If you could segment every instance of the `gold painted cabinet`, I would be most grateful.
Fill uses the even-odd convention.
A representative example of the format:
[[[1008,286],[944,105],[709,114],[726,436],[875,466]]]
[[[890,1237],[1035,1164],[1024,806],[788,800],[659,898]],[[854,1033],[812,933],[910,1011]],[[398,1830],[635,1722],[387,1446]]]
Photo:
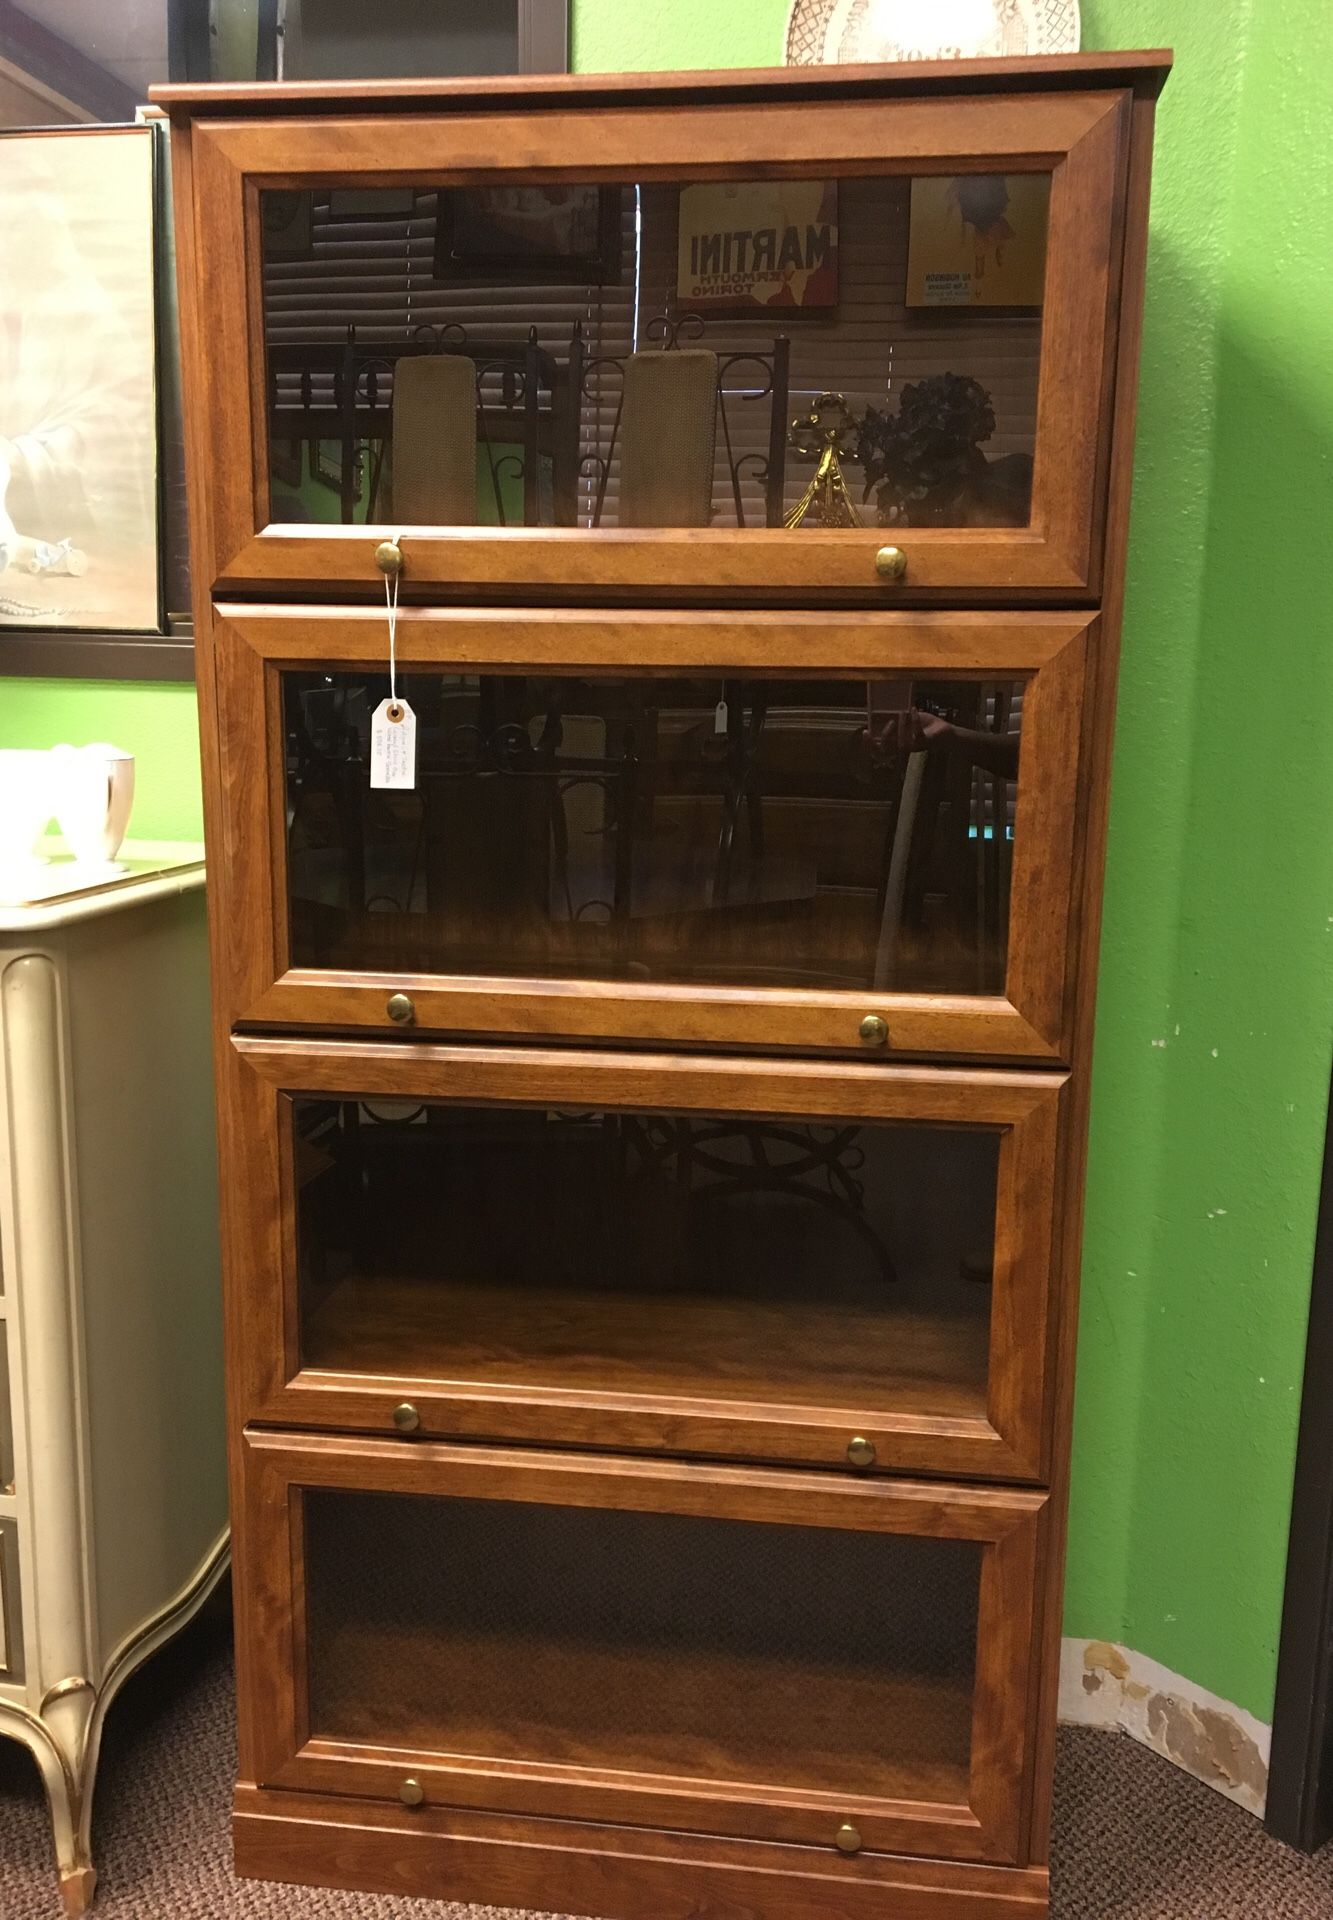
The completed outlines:
[[[92,1815],[102,1727],[117,1692],[139,1665],[193,1616],[227,1569],[226,1471],[202,848],[128,843],[131,873],[106,885],[27,906],[0,906],[0,1734],[28,1745],[46,1786],[61,1891],[68,1912],[82,1913],[93,1895]]]

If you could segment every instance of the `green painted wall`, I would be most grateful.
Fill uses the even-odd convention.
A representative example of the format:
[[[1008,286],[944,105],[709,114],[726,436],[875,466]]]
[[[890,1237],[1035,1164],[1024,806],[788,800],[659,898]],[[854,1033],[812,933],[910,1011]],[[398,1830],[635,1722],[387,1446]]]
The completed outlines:
[[[1095,1085],[1067,1630],[1126,1642],[1260,1716],[1269,1717],[1333,1014],[1333,758],[1327,745],[1333,690],[1332,581],[1316,579],[1315,557],[1329,552],[1333,377],[1326,316],[1333,47],[1323,0],[1083,0],[1088,47],[1175,45],[1179,64],[1164,97],[1160,125],[1131,572],[1114,787]],[[140,833],[198,832],[197,762],[188,691],[0,681],[0,745],[110,735],[141,755]],[[581,70],[764,64],[780,59],[786,0],[681,0],[672,10],[625,7],[622,0],[574,0],[574,61]]]
[[[25,678],[0,679],[0,747],[108,741],[136,755],[136,793],[130,831],[136,838],[194,840],[203,838],[197,710],[194,686]]]
[[[1327,314],[1331,28],[1324,0],[1091,0],[1084,15],[1088,45],[1174,43],[1179,63],[1161,102],[1134,523],[1114,785],[1094,1092],[1067,1629],[1118,1638],[1266,1719],[1271,1708],[1333,1017],[1332,660],[1328,563],[1333,393]]]
[[[781,63],[788,0],[733,0],[725,8],[712,0],[677,0],[670,6],[633,6],[618,0],[571,0],[573,65],[579,71],[646,71],[716,67],[772,65]]]

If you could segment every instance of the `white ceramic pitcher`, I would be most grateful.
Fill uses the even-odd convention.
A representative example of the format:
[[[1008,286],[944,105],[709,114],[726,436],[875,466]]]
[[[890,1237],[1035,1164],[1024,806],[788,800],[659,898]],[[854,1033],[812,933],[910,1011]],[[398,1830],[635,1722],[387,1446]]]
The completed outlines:
[[[0,892],[11,894],[42,864],[34,849],[53,811],[50,756],[46,750],[9,748],[0,750]]]
[[[51,749],[52,785],[55,816],[70,852],[82,866],[119,869],[115,859],[126,833],[134,797],[135,756],[107,743],[95,743],[79,748],[63,744]]]

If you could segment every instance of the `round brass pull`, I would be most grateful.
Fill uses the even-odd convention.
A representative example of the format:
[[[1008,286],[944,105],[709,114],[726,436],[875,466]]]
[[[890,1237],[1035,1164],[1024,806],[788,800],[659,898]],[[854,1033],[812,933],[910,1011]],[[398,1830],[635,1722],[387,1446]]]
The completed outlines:
[[[419,1780],[410,1777],[404,1780],[399,1790],[399,1797],[403,1804],[409,1807],[417,1807],[423,1804],[425,1797],[424,1789]]]
[[[408,995],[401,993],[395,993],[388,999],[386,1009],[389,1018],[396,1023],[402,1024],[411,1022],[415,1015],[414,1003]]]
[[[858,1030],[861,1041],[868,1046],[882,1046],[888,1042],[888,1024],[882,1016],[875,1014],[868,1014],[860,1021]]]
[[[868,1467],[874,1464],[876,1459],[876,1449],[873,1443],[863,1436],[855,1436],[848,1445],[846,1451],[849,1462],[856,1467]]]
[[[884,580],[896,582],[900,581],[905,577],[907,569],[907,556],[900,547],[887,545],[878,550],[875,559],[876,572]]]
[[[415,1432],[421,1425],[419,1412],[412,1403],[404,1402],[394,1408],[392,1417],[394,1426],[401,1432]]]
[[[375,550],[375,561],[378,568],[387,575],[399,574],[404,568],[404,555],[398,542],[387,540],[378,545]]]
[[[845,1854],[855,1854],[862,1849],[862,1837],[858,1828],[850,1822],[845,1822],[838,1829],[835,1836],[835,1843],[839,1851]]]

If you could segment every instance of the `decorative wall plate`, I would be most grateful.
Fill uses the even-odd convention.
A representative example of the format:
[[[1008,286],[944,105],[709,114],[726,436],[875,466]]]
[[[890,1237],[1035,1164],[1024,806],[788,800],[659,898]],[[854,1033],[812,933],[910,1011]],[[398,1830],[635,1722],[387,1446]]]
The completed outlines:
[[[910,62],[957,58],[1020,56],[1077,52],[1080,42],[1079,0],[792,0],[786,29],[785,60],[787,64],[844,64],[864,62]]]

